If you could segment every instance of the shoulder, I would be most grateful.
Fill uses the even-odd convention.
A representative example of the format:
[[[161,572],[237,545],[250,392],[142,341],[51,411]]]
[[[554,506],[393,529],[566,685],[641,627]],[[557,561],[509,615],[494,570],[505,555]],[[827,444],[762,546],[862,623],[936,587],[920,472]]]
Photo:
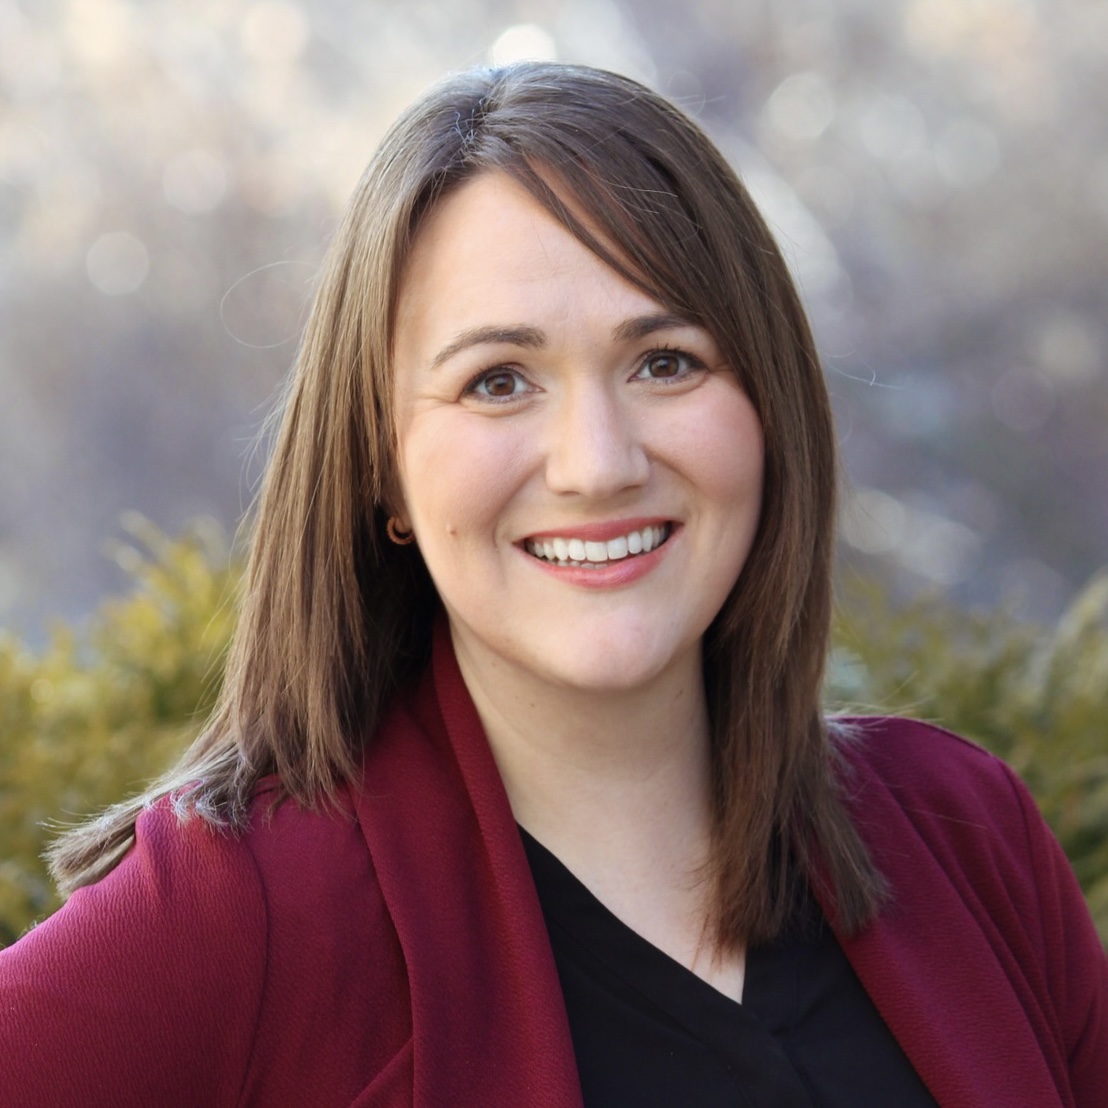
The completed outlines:
[[[337,983],[356,970],[375,982],[386,967],[391,973],[395,936],[371,854],[349,790],[343,787],[335,796],[310,809],[287,799],[275,804],[273,793],[262,790],[256,799],[250,825],[241,842],[257,874],[266,901],[268,945],[273,977],[279,967],[282,981],[272,980],[269,988],[289,989],[291,1002],[298,982],[317,990],[325,980]]]
[[[273,781],[263,781],[255,795],[247,826],[240,839],[243,852],[253,866],[270,905],[287,905],[291,900],[311,903],[316,910],[332,912],[348,902],[351,884],[356,881],[363,889],[371,866],[348,789],[341,787],[334,796],[322,799],[310,808],[281,795]]]
[[[315,1087],[322,1103],[350,1102],[370,1076],[401,1051],[410,1033],[402,954],[373,874],[372,861],[344,793],[316,810],[274,801],[264,786],[256,797],[245,832],[234,834],[195,817],[180,819],[167,799],[140,815],[132,848],[103,880],[77,891],[61,909],[0,955],[0,1088],[18,1089],[25,1105],[88,1104],[280,1103],[289,1090]],[[88,1089],[104,1090],[104,1100],[86,1099]]]
[[[98,883],[79,889],[60,910],[0,955],[0,1086],[21,1091],[21,1104],[84,1103],[87,1088],[117,1089],[120,1103],[137,1102],[139,1088],[176,1090],[168,1103],[235,1101],[253,1036],[264,979],[265,904],[256,868],[240,844],[198,819],[181,823],[166,802],[140,815],[133,845],[117,866]],[[185,1051],[208,1061],[183,1072],[178,1062]],[[235,1003],[210,1018],[221,996],[234,995]]]
[[[243,1090],[249,1102],[281,1103],[292,1089],[315,1089],[320,1103],[353,1102],[366,1082],[401,1055],[412,1033],[405,958],[350,791],[345,787],[312,809],[288,799],[276,804],[276,793],[263,785],[255,799],[251,822],[241,841],[263,889],[267,912],[265,993],[256,1028],[252,1062]]]
[[[1035,806],[1022,782],[1003,761],[965,738],[934,724],[900,717],[856,717],[832,720],[831,729],[842,766],[841,779],[848,798],[860,792],[876,793],[904,809],[912,818],[926,821],[929,815],[944,823],[961,815],[972,816],[971,827],[983,829],[994,822],[1023,824]],[[947,829],[954,834],[959,828],[952,826]]]
[[[928,778],[939,777],[950,771],[962,771],[974,774],[1004,772],[1000,760],[975,743],[937,724],[905,717],[891,716],[847,716],[831,718],[829,727],[838,745],[850,761],[868,765],[883,777],[911,779],[922,773]]]
[[[938,967],[950,962],[963,988],[976,988],[992,966],[1000,969],[1044,1043],[1056,1042],[1074,1090],[1104,1090],[1108,1069],[1108,961],[1069,863],[1024,784],[1003,761],[949,731],[923,722],[893,718],[863,718],[832,728],[842,763],[841,781],[847,806],[878,867],[890,882],[892,899],[877,929],[901,939],[925,919],[919,946],[924,973],[934,979]]]
[[[968,899],[1003,897],[1016,890],[1034,898],[1032,858],[1036,852],[1034,841],[1048,834],[1026,789],[1004,763],[981,748],[938,726],[893,716],[835,720],[831,729],[839,764],[840,787],[852,820],[898,898],[905,883],[917,883],[925,874]]]
[[[194,938],[181,934],[185,953],[193,946],[207,946],[208,931],[234,935],[256,935],[264,930],[264,902],[257,868],[239,840],[230,832],[198,818],[180,819],[166,797],[141,813],[136,822],[133,844],[115,867],[100,880],[77,890],[59,911],[28,933],[15,947],[22,949],[56,939],[62,932],[75,939],[80,934],[91,951],[111,951],[133,931],[148,938],[151,947],[160,943],[159,935],[192,931]]]
[[[917,880],[921,855],[926,855],[929,868],[938,865],[948,882],[987,912],[995,900],[1019,897],[1033,907],[1038,898],[1043,858],[1060,852],[1031,795],[1013,771],[999,758],[949,731],[929,723],[894,717],[848,719],[835,729],[836,748],[842,760],[841,783],[853,820],[887,876],[894,880]]]
[[[848,810],[881,869],[895,881],[917,883],[928,873],[939,872],[981,918],[1009,909],[1020,927],[1035,930],[1039,948],[1051,946],[1043,931],[1065,924],[1064,915],[1095,939],[1079,887],[1062,850],[1025,785],[1003,761],[965,739],[935,725],[902,718],[876,717],[847,720],[833,731],[841,764],[840,781]]]

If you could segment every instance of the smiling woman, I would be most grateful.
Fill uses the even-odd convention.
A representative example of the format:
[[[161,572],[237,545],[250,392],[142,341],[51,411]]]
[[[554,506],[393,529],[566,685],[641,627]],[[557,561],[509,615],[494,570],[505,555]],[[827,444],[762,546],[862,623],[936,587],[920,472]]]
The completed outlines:
[[[0,1088],[17,1104],[673,1105],[1076,1105],[1097,1103],[1108,1083],[1108,967],[1071,872],[1022,786],[1001,763],[938,729],[896,720],[825,721],[819,706],[831,606],[835,449],[827,396],[806,320],[782,258],[742,185],[698,127],[658,96],[613,73],[527,63],[454,76],[432,90],[397,122],[368,167],[333,246],[298,357],[257,513],[241,618],[220,704],[205,733],[166,780],[58,841],[52,859],[68,904],[0,956]]]

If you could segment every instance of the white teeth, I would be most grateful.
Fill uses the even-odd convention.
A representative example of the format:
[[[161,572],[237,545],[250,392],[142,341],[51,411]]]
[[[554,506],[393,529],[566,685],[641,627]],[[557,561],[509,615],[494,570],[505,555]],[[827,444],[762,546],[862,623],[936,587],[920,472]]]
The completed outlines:
[[[534,556],[558,564],[577,566],[595,566],[643,553],[647,553],[661,545],[669,536],[671,528],[667,525],[649,526],[605,542],[556,537],[528,541],[525,548]]]

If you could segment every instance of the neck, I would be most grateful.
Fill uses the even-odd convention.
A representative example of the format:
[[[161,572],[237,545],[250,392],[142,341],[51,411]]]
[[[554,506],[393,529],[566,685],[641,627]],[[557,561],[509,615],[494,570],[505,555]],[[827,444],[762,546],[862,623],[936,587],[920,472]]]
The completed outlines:
[[[744,952],[718,947],[712,934],[709,870],[711,835],[710,733],[699,658],[694,656],[684,671],[667,672],[643,687],[618,692],[551,687],[505,665],[480,664],[454,641],[459,667],[481,719],[517,821],[554,853],[603,904],[633,930],[733,999],[742,998]]]
[[[526,673],[473,658],[456,642],[459,665],[484,727],[517,821],[550,849],[594,891],[609,883],[604,874],[617,870],[634,880],[636,874],[663,872],[681,885],[694,885],[706,860],[711,827],[709,725],[699,659],[640,688],[619,691],[550,687]]]

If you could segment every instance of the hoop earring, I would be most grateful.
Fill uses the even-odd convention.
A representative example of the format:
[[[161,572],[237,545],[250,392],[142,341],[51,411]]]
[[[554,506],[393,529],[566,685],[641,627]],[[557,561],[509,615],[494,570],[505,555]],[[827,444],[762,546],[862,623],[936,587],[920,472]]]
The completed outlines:
[[[414,534],[410,531],[405,531],[400,528],[399,523],[396,517],[389,517],[386,526],[386,530],[389,538],[393,543],[401,546],[411,544],[414,540]]]

